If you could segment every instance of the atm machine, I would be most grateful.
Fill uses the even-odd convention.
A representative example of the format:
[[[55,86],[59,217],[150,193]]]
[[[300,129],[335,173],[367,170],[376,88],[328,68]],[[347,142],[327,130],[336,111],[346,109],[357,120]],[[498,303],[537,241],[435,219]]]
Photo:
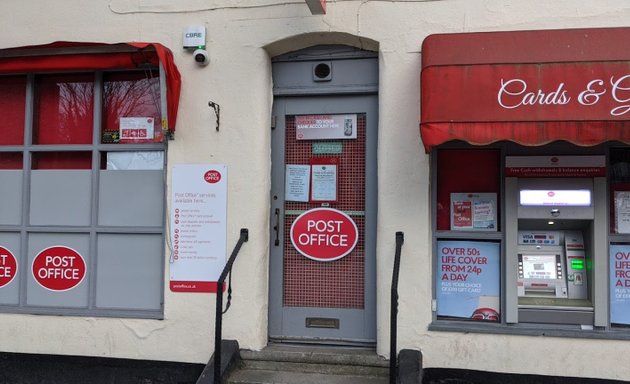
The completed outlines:
[[[582,231],[573,230],[569,231],[562,231],[518,231],[518,271],[517,290],[519,298],[537,297],[542,298],[558,298],[574,300],[588,300],[588,279],[586,273],[586,258],[584,241]]]
[[[514,292],[516,308],[512,312],[519,323],[576,324],[589,327],[594,324],[591,283],[592,279],[593,241],[595,228],[594,213],[594,178],[556,178],[515,178],[507,183],[506,192],[515,195],[515,210],[505,214],[515,216],[508,219],[507,237],[511,237],[506,246],[513,248],[508,250],[515,275],[508,278],[516,287]]]

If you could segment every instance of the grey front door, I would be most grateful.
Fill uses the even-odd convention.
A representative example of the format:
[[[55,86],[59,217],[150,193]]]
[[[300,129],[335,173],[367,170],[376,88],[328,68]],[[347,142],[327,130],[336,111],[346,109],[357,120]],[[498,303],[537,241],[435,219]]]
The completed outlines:
[[[270,250],[270,303],[269,332],[271,340],[283,340],[371,344],[376,340],[375,304],[376,165],[377,116],[378,100],[376,94],[368,95],[289,97],[277,97],[274,102],[275,128],[272,132],[272,174]],[[324,262],[311,259],[299,253],[290,238],[290,228],[297,217],[306,211],[322,207],[333,208],[344,213],[355,222],[359,234],[357,244],[349,254],[337,260]],[[319,163],[336,163],[336,180],[327,187],[334,189],[335,199],[327,202],[313,201],[315,182],[307,166],[306,171],[311,185],[300,192],[305,198],[294,197],[296,191],[287,189],[288,170]],[[356,133],[352,138],[328,138],[300,139],[296,122],[308,116],[336,119],[349,116]]]

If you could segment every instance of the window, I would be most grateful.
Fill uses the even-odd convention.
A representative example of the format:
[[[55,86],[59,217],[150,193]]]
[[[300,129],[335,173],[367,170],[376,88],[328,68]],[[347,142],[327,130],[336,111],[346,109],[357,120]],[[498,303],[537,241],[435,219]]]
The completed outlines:
[[[500,321],[500,241],[497,241],[497,232],[500,227],[499,213],[500,179],[500,151],[494,150],[445,149],[437,151],[437,182],[436,227],[441,235],[437,237],[436,312],[438,318],[472,321]],[[455,233],[457,238],[448,235]]]
[[[164,90],[160,88],[160,72],[156,67],[139,70],[109,71],[51,74],[33,74],[0,77],[0,113],[3,117],[0,139],[0,294],[0,312],[161,318],[163,311],[165,204],[165,140],[162,128]]]
[[[532,148],[509,143],[485,147],[439,147],[432,152],[434,181],[434,281],[435,315],[431,330],[471,331],[580,337],[600,337],[630,339],[630,333],[624,332],[630,325],[630,154],[630,149],[610,144],[587,148],[558,143]]]

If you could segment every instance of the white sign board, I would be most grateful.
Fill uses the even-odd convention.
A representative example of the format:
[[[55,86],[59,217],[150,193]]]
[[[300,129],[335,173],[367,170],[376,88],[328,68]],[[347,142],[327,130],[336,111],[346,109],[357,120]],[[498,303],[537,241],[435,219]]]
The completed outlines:
[[[202,165],[174,165],[172,172],[172,188],[170,218],[170,235],[172,252],[170,267],[170,290],[176,292],[216,292],[216,283],[226,263],[227,245],[227,165],[204,164]]]
[[[154,119],[150,117],[121,117],[120,120],[119,132],[120,136],[120,143],[145,142],[153,141],[154,137]]]
[[[299,115],[295,116],[296,136],[296,140],[312,140],[335,139],[357,139],[357,114],[322,114],[320,115]]]

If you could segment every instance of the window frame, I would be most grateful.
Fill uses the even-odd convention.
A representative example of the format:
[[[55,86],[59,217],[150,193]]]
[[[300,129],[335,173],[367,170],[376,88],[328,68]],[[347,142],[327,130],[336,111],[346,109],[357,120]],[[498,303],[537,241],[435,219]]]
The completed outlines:
[[[431,200],[432,256],[432,320],[428,327],[430,331],[465,332],[479,333],[584,338],[630,340],[630,326],[610,323],[610,298],[607,290],[605,294],[605,306],[594,304],[594,317],[600,311],[606,311],[607,326],[594,326],[590,329],[583,329],[578,325],[571,325],[543,323],[507,323],[505,313],[506,301],[510,291],[506,286],[515,279],[507,279],[506,224],[506,192],[505,157],[515,155],[533,155],[531,147],[521,147],[514,143],[502,142],[484,146],[475,146],[460,142],[451,142],[434,148],[430,155]],[[437,230],[438,166],[438,151],[444,149],[495,150],[500,151],[500,188],[500,201],[499,230],[495,232],[481,232],[441,230]],[[500,292],[501,318],[500,322],[472,321],[466,319],[442,318],[437,316],[437,301],[438,275],[438,242],[444,240],[494,241],[500,243]],[[610,151],[617,149],[630,151],[630,147],[617,143],[605,143],[594,147],[579,147],[579,154],[605,155],[608,172],[605,180],[606,190],[606,225],[611,219],[610,195],[611,191],[610,160]],[[577,155],[577,147],[567,143],[561,142],[534,148],[535,155]],[[613,233],[606,227],[606,261],[609,257],[610,246],[620,242],[630,244],[630,234],[619,234]],[[606,280],[605,285],[609,288],[610,281],[609,262],[593,271],[594,278]],[[513,295],[517,295],[514,287]],[[596,295],[602,296],[601,292]]]
[[[17,153],[22,155],[22,168],[16,170],[22,172],[22,189],[23,193],[20,224],[0,225],[0,234],[12,234],[19,238],[19,252],[13,251],[18,263],[18,279],[10,284],[19,283],[18,304],[0,304],[0,313],[111,317],[130,318],[164,319],[164,275],[166,268],[165,256],[167,233],[167,202],[166,198],[167,184],[167,161],[168,133],[162,123],[167,121],[166,79],[162,63],[149,69],[159,74],[159,106],[162,141],[158,143],[154,142],[122,143],[103,143],[102,138],[104,74],[108,73],[140,71],[146,73],[147,68],[132,70],[134,69],[61,72],[55,72],[54,75],[79,74],[93,75],[94,80],[93,101],[92,142],[88,144],[32,144],[34,114],[35,80],[37,76],[51,74],[31,72],[18,75],[26,77],[26,87],[24,137],[23,145],[0,145],[0,153]],[[103,154],[114,152],[130,152],[158,151],[163,153],[163,164],[160,170],[151,171],[156,177],[159,171],[161,182],[159,195],[161,213],[158,225],[125,226],[99,224],[99,190],[102,171],[110,172],[103,167]],[[148,238],[154,238],[154,245],[159,241],[159,252],[153,256],[159,265],[159,272],[153,271],[153,278],[159,278],[154,304],[150,309],[101,307],[97,307],[97,256],[98,241],[100,235],[144,235]],[[91,153],[91,168],[84,171],[90,172],[90,225],[33,225],[29,223],[31,186],[33,172],[31,156],[38,153],[56,153],[87,152]],[[80,284],[87,284],[87,306],[67,307],[60,305],[45,306],[28,304],[28,287],[31,271],[29,260],[29,237],[33,234],[47,234],[47,232],[61,237],[81,234],[89,238],[89,246],[85,278]]]

